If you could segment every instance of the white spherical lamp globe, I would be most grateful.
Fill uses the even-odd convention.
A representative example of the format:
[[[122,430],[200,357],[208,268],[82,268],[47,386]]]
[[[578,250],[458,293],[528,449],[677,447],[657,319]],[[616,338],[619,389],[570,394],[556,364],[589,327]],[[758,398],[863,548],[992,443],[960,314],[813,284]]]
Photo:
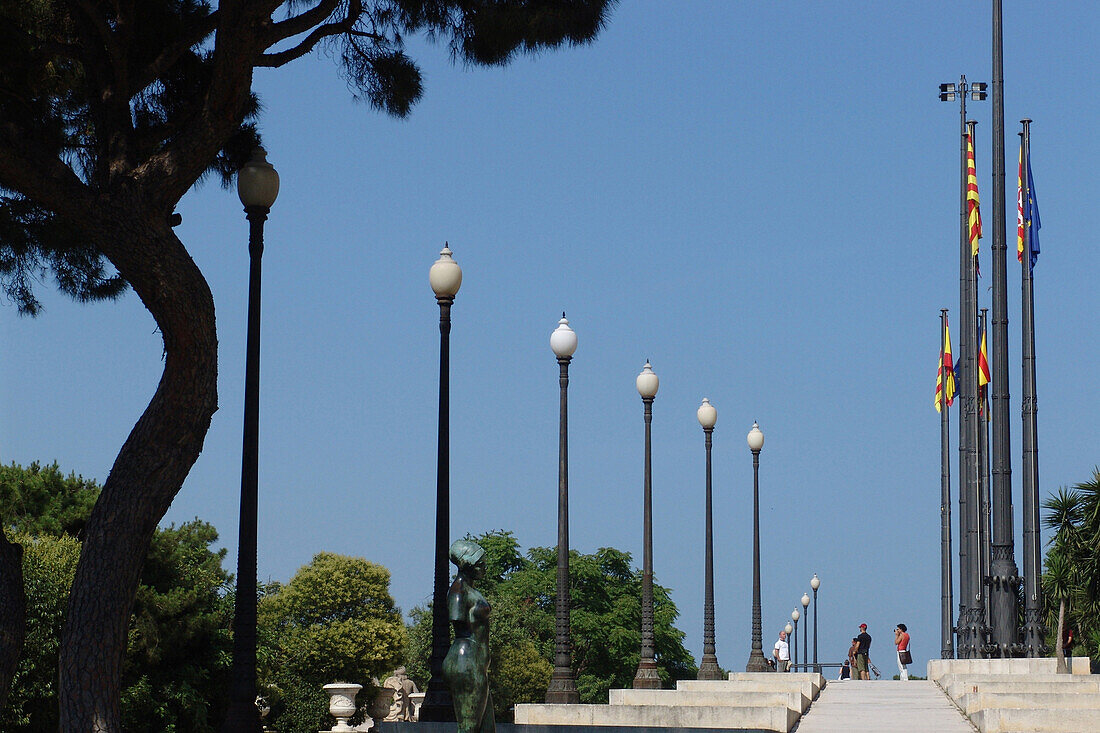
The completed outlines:
[[[261,147],[256,147],[252,152],[250,159],[238,172],[237,181],[237,188],[239,197],[243,205],[247,208],[255,207],[269,209],[275,201],[279,192],[280,179],[278,173],[266,158],[266,151]]]
[[[574,353],[577,347],[577,335],[570,326],[564,312],[557,328],[551,333],[550,340],[550,346],[557,357],[562,358],[571,357]]]
[[[716,409],[710,402],[708,398],[703,398],[702,403],[697,411],[697,418],[700,424],[705,430],[714,428],[717,416]]]
[[[650,364],[647,359],[642,371],[636,378],[636,387],[640,395],[644,399],[653,399],[657,393],[659,385],[659,381],[658,377],[654,372]]]
[[[755,421],[747,437],[747,442],[750,450],[754,452],[759,451],[762,449],[764,442],[764,434],[759,428],[758,424]]]
[[[811,587],[815,592],[819,589],[821,582],[819,578],[815,572],[810,582]]]
[[[452,256],[452,252],[445,243],[445,247],[441,250],[439,259],[432,265],[429,274],[430,285],[437,297],[455,297],[462,283],[462,270]]]

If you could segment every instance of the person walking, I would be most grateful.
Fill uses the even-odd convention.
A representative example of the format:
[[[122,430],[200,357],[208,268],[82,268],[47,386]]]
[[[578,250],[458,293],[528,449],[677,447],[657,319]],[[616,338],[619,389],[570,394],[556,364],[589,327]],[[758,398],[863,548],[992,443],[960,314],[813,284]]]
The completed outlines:
[[[912,660],[909,648],[910,640],[910,636],[904,623],[899,623],[895,629],[895,641],[897,652],[897,659],[899,671],[899,679],[902,681],[909,681],[907,666]]]
[[[787,640],[787,636],[785,631],[780,631],[778,639],[773,648],[773,657],[775,661],[775,667],[777,672],[786,672],[790,671],[790,665],[789,646]]]
[[[857,679],[866,681],[870,681],[869,662],[869,649],[873,638],[867,632],[868,625],[865,622],[859,625],[860,633],[855,639],[858,644],[855,657],[856,661]]]

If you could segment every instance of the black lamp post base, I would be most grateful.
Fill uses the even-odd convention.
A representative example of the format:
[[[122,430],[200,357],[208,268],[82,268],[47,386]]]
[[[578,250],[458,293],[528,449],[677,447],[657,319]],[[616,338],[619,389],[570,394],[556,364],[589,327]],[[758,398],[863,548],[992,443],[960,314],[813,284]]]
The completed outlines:
[[[761,650],[753,650],[750,655],[746,668],[746,672],[768,672],[769,668]]]
[[[570,669],[562,670],[555,669],[546,694],[545,700],[546,704],[577,704],[581,701]]]
[[[422,722],[455,722],[456,718],[451,695],[449,689],[443,686],[433,690],[430,680],[429,685],[425,695],[425,699],[418,713],[418,720]]]
[[[660,689],[662,685],[656,664],[653,660],[642,660],[639,665],[632,686],[633,689]]]
[[[725,679],[717,663],[716,655],[712,654],[704,654],[698,669],[697,680],[714,680]]]

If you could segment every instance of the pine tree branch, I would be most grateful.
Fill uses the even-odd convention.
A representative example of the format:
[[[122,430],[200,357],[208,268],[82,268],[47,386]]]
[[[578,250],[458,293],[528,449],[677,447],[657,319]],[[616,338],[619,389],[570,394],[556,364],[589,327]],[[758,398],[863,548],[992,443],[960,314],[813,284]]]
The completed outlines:
[[[330,15],[337,4],[336,0],[324,0],[318,6],[295,17],[275,24],[269,37],[269,47],[279,41],[304,32],[310,28],[315,28],[299,44],[283,51],[261,55],[255,66],[272,68],[278,67],[304,56],[315,48],[316,44],[325,38],[337,35],[348,34],[379,40],[384,38],[380,35],[356,30],[355,25],[363,13],[361,0],[350,0],[346,14],[343,20],[313,27],[319,22]]]
[[[320,24],[331,15],[338,5],[338,0],[320,0],[318,5],[298,15],[273,24],[268,35],[269,46],[281,40],[304,33]]]
[[[182,56],[205,39],[216,30],[220,19],[220,11],[215,11],[206,17],[176,43],[167,47],[148,65],[135,76],[134,90],[139,91],[147,87],[161,77]]]
[[[27,137],[14,125],[8,124],[0,128],[0,187],[22,194],[61,216],[75,218],[88,211],[88,207],[95,207],[88,189],[71,168],[55,156],[43,154],[27,143]]]

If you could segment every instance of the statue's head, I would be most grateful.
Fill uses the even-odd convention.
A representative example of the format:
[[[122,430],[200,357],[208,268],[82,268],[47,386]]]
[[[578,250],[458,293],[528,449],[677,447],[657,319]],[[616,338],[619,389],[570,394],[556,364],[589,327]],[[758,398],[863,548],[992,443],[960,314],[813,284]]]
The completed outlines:
[[[481,546],[470,540],[461,539],[454,542],[451,546],[449,552],[450,559],[457,567],[461,571],[468,571],[473,569],[485,558],[485,551]]]

